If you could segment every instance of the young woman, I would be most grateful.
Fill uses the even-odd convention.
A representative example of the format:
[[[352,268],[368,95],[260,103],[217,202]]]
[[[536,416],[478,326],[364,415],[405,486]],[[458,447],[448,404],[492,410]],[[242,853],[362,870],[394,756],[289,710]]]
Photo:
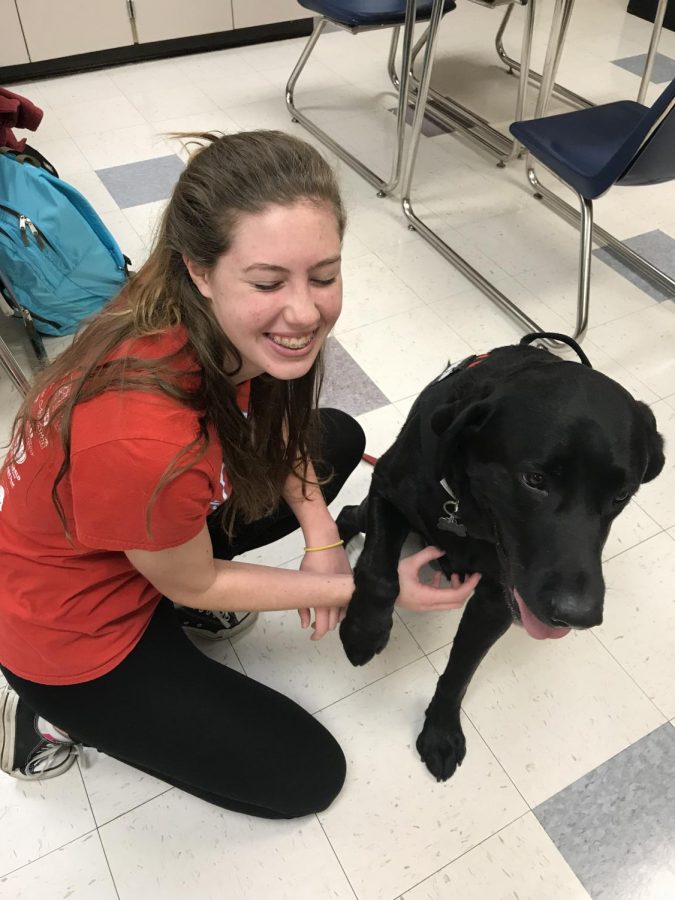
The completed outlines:
[[[263,131],[218,137],[206,134],[173,191],[151,256],[116,299],[92,321],[35,384],[18,415],[0,482],[0,665],[8,683],[1,696],[1,769],[18,778],[45,778],[64,772],[74,761],[77,743],[87,744],[221,807],[270,818],[299,816],[324,809],[341,790],[346,764],[338,743],[313,717],[282,695],[204,656],[185,636],[180,622],[211,628],[214,618],[221,633],[252,611],[298,609],[305,628],[314,609],[314,639],[335,628],[354,588],[349,565],[328,507],[364,452],[364,436],[358,424],[343,412],[316,408],[324,341],[341,312],[340,258],[345,216],[333,172],[314,148],[283,133]],[[465,601],[479,576],[445,589],[419,581],[419,568],[440,552],[429,548],[400,563],[400,604],[413,609],[458,607]],[[286,535],[299,526],[307,548],[299,572],[232,561],[234,557]]]

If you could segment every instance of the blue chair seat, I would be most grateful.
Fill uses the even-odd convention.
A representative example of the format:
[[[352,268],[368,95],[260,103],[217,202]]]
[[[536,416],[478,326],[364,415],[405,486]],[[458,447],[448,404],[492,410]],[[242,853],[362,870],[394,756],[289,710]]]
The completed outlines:
[[[646,128],[641,127],[651,110],[636,101],[619,101],[592,108],[528,121],[514,122],[510,128],[511,133],[539,160],[586,199],[593,200],[605,193],[627,170],[645,135]]]
[[[405,19],[406,4],[405,0],[325,0],[298,0],[301,6],[317,14],[349,27],[385,26],[402,25]],[[417,4],[417,21],[429,20],[433,0],[420,0]],[[456,5],[455,0],[445,0],[444,13],[454,10]]]

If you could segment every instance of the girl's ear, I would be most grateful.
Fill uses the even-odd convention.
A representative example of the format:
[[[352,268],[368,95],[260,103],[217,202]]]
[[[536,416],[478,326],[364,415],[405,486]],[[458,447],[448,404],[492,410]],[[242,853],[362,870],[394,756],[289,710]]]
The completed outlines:
[[[208,276],[210,271],[204,267],[199,265],[189,258],[184,253],[183,260],[192,281],[202,296],[208,299],[213,299]]]

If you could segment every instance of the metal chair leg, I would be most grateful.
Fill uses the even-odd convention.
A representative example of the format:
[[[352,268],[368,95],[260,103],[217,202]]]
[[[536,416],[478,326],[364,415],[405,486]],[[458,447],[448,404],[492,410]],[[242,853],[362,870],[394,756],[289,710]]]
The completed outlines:
[[[29,381],[25,376],[8,346],[2,337],[0,337],[0,366],[8,375],[11,381],[23,396],[27,395],[29,388]]]
[[[670,296],[675,297],[675,280],[658,268],[648,260],[627,246],[613,235],[593,222],[591,216],[592,238],[598,245],[610,247],[614,253],[627,265],[652,282],[660,289]],[[526,161],[527,177],[535,192],[535,197],[541,200],[570,223],[583,230],[584,226],[583,217],[571,206],[540,182],[535,169],[534,163],[528,154]]]
[[[637,101],[644,104],[648,87],[651,79],[652,69],[660,38],[668,0],[659,0],[655,15],[655,19],[645,65],[637,98]]]
[[[411,197],[411,188],[428,93],[432,67],[442,8],[442,0],[433,0],[426,51],[419,86],[418,100],[413,121],[406,168],[402,185],[402,208],[412,228],[470,281],[475,285],[520,325],[526,331],[541,331],[545,330],[518,307],[486,279],[421,220],[415,213]]]
[[[403,76],[398,104],[396,140],[390,176],[386,182],[311,120],[295,106],[294,97],[295,86],[317,42],[327,23],[327,18],[320,17],[289,79],[286,88],[286,104],[293,120],[301,124],[332,152],[346,163],[378,190],[378,196],[383,197],[393,191],[399,183],[403,166],[405,138],[405,120],[409,90],[409,76],[415,19],[415,4],[407,4],[404,28],[402,63]],[[399,28],[395,28],[390,51],[390,67],[392,54],[396,53]]]
[[[593,203],[579,195],[581,215],[580,246],[576,327],[573,337],[580,342],[586,334],[589,318],[590,284],[592,253],[593,221]]]

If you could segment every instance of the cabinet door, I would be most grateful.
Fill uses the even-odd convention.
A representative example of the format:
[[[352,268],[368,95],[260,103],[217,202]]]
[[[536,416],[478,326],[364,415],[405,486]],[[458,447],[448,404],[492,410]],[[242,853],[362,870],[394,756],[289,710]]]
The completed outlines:
[[[125,0],[16,0],[19,13],[31,61],[50,59],[129,45],[133,43],[132,31]]]
[[[0,66],[12,66],[30,62],[14,0],[0,0],[0,20],[3,26],[2,42],[0,52]]]
[[[232,0],[234,23],[234,28],[241,28],[311,17],[312,13],[303,7],[295,0]]]
[[[232,30],[232,12],[230,0],[164,0],[134,0],[135,17],[139,43],[141,43]]]

